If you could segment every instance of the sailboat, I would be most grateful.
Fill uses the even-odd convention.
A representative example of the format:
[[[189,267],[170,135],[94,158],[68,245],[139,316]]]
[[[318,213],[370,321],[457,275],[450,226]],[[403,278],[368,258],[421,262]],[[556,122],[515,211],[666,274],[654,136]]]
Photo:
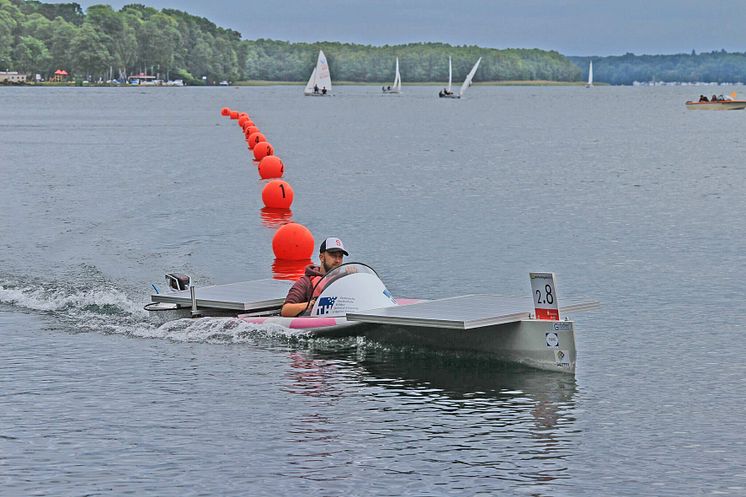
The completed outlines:
[[[455,94],[452,90],[452,64],[451,57],[449,57],[449,82],[447,88],[439,92],[439,97],[444,98],[461,98],[469,86],[471,86],[472,81],[475,74],[481,61],[481,56],[477,61],[468,74],[462,85],[458,94]]]
[[[304,90],[304,95],[309,96],[331,96],[332,86],[329,67],[325,55],[321,49],[318,56],[317,63]]]
[[[397,94],[401,93],[401,78],[399,70],[399,60],[397,56],[396,61],[395,78],[392,86],[384,87],[382,89],[384,94]]]
[[[592,61],[590,61],[589,66],[589,70],[588,81],[585,88],[589,88],[593,87],[593,68]]]

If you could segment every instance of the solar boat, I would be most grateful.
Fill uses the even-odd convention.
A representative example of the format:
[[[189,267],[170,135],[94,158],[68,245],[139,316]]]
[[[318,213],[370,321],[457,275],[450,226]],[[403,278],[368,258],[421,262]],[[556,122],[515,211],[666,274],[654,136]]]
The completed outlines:
[[[267,279],[200,287],[192,286],[189,276],[170,274],[166,276],[171,292],[154,293],[144,309],[159,314],[167,320],[191,317],[214,316],[231,316],[250,324],[279,326],[304,335],[323,337],[343,337],[358,336],[388,344],[486,355],[501,361],[516,363],[545,370],[574,373],[576,363],[575,324],[567,314],[598,308],[599,303],[593,300],[569,299],[558,302],[554,273],[530,273],[532,294],[520,297],[489,294],[473,294],[432,300],[398,298],[393,296],[372,268],[362,263],[347,263],[327,272],[314,287],[315,304],[297,317],[281,317],[280,310],[292,282]]]

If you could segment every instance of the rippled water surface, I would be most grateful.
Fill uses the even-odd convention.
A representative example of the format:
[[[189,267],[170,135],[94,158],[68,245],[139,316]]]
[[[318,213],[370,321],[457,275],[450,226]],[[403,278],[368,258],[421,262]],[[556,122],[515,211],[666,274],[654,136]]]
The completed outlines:
[[[437,88],[406,87],[403,95],[382,97],[374,87],[339,87],[334,98],[303,98],[299,87],[138,89],[0,88],[0,493],[11,495],[407,495],[430,496],[477,495],[746,495],[746,452],[744,328],[738,312],[745,262],[746,112],[687,112],[682,102],[701,93],[698,88],[505,88],[476,86],[461,101],[436,99]],[[141,309],[166,271],[188,272],[200,284],[268,278],[277,270],[270,244],[277,224],[290,219],[306,224],[316,237],[340,236],[355,259],[372,265],[396,295],[435,298],[469,293],[527,294],[529,270],[554,270],[561,295],[594,297],[603,303],[601,310],[575,315],[578,363],[576,376],[506,366],[481,359],[419,349],[394,349],[359,339],[312,340],[279,328],[258,328],[229,319],[185,320],[159,325]],[[261,182],[236,123],[218,115],[222,105],[248,112],[283,159],[295,196],[291,214],[278,219],[262,209]]]

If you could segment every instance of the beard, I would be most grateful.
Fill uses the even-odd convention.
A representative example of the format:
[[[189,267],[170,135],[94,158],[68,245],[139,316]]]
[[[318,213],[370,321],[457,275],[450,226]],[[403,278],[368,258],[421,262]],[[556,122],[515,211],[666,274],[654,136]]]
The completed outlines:
[[[332,270],[335,266],[326,262],[327,261],[323,261],[322,264],[325,274],[326,273]]]

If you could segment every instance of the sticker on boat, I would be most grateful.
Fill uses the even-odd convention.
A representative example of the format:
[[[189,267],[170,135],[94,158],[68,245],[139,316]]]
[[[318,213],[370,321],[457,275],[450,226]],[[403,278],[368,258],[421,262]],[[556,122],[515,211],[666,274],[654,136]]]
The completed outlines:
[[[338,297],[320,297],[318,303],[316,313],[316,315],[323,315],[329,313],[332,309],[337,298]]]
[[[569,355],[568,351],[558,350],[554,350],[555,357],[555,361],[558,366],[566,367],[570,367]]]
[[[557,334],[557,333],[552,332],[548,332],[545,334],[546,338],[546,343],[547,347],[552,348],[558,348],[560,344],[559,338]]]

